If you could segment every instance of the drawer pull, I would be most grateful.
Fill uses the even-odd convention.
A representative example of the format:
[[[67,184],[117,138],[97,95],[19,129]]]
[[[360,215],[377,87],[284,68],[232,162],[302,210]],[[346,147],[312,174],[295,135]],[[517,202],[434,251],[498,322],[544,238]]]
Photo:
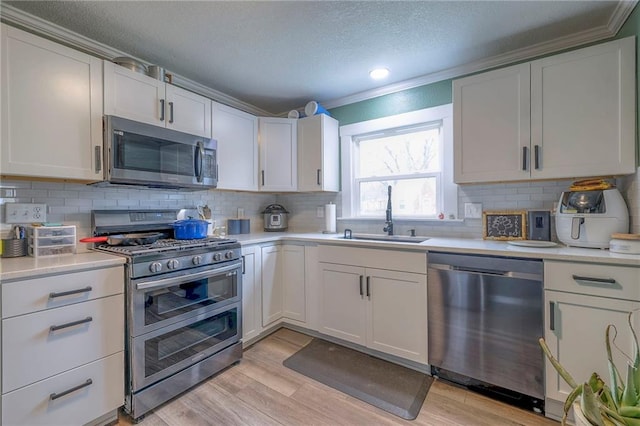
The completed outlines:
[[[79,289],[72,290],[61,292],[53,292],[49,294],[49,298],[51,299],[59,297],[62,297],[70,295],[82,293],[89,292],[92,290],[92,286],[87,286],[87,287]]]
[[[576,281],[585,281],[598,283],[607,284],[616,284],[616,280],[612,278],[600,278],[581,276],[576,275],[572,275],[572,278]]]
[[[89,317],[82,319],[59,325],[55,325],[50,327],[50,332],[52,332],[63,329],[90,322],[94,319],[93,318],[89,316]]]
[[[62,392],[58,393],[54,393],[50,394],[50,400],[55,400],[62,397],[74,392],[91,385],[93,383],[92,379],[88,379],[83,383],[81,384],[68,389]]]

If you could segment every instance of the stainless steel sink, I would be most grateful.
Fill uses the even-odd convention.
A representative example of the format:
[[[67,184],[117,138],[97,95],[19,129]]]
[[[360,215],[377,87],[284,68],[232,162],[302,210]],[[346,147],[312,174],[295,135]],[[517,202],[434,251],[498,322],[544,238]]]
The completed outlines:
[[[425,241],[429,239],[429,237],[421,236],[388,235],[384,234],[357,234],[353,233],[350,238],[342,236],[338,238],[345,239],[360,240],[379,241],[396,242],[411,243],[415,243],[417,244]]]

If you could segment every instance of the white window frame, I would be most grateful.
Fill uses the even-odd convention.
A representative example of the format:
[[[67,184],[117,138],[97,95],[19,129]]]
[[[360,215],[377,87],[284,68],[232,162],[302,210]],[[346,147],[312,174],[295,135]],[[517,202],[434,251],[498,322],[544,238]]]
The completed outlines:
[[[380,217],[371,217],[357,216],[356,211],[358,190],[354,188],[355,181],[354,150],[354,137],[361,135],[384,131],[389,129],[412,126],[419,124],[442,121],[442,147],[443,151],[442,160],[442,183],[439,203],[442,207],[446,220],[457,220],[458,212],[458,195],[457,186],[453,181],[453,111],[452,104],[439,106],[352,124],[340,126],[341,152],[342,200],[342,218],[353,219],[372,219],[379,220]],[[396,221],[411,220],[434,220],[426,217],[396,217]]]

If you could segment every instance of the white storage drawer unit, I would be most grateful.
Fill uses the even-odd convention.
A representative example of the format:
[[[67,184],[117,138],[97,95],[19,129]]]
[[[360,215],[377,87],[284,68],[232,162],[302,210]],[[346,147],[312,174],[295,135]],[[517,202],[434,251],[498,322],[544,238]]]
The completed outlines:
[[[123,294],[26,315],[17,316],[3,321],[2,343],[3,351],[3,365],[2,386],[3,392],[8,392],[33,382],[65,371],[95,360],[124,350],[124,305]]]
[[[640,268],[611,265],[601,265],[597,264],[554,261],[544,261],[545,290],[552,290],[629,300],[640,301]]]
[[[96,361],[3,395],[2,400],[2,424],[7,426],[14,425],[82,425],[87,423],[123,404],[124,374],[124,359],[121,352]]]
[[[117,409],[124,404],[124,268],[120,265],[72,272],[35,276],[2,283],[1,289],[2,301],[2,402],[1,425],[75,424],[81,425],[95,421],[102,423],[117,419]]]

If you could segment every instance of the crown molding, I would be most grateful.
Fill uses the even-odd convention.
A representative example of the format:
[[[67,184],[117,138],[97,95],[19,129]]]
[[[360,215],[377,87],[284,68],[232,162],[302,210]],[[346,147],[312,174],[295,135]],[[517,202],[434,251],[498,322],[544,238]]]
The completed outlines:
[[[327,109],[339,107],[414,88],[448,79],[456,78],[466,75],[522,61],[591,43],[603,40],[615,36],[632,12],[639,0],[632,0],[628,1],[622,0],[618,4],[607,24],[602,26],[587,30],[554,40],[537,44],[480,60],[401,82],[332,100],[322,101],[322,105]]]
[[[13,7],[0,2],[0,20],[5,23],[25,30],[54,41],[103,59],[110,60],[119,56],[128,56],[149,65],[147,61],[133,56],[91,39]],[[249,113],[261,116],[272,116],[273,114],[221,92],[167,70],[173,76],[172,84],[194,92],[218,102]]]

